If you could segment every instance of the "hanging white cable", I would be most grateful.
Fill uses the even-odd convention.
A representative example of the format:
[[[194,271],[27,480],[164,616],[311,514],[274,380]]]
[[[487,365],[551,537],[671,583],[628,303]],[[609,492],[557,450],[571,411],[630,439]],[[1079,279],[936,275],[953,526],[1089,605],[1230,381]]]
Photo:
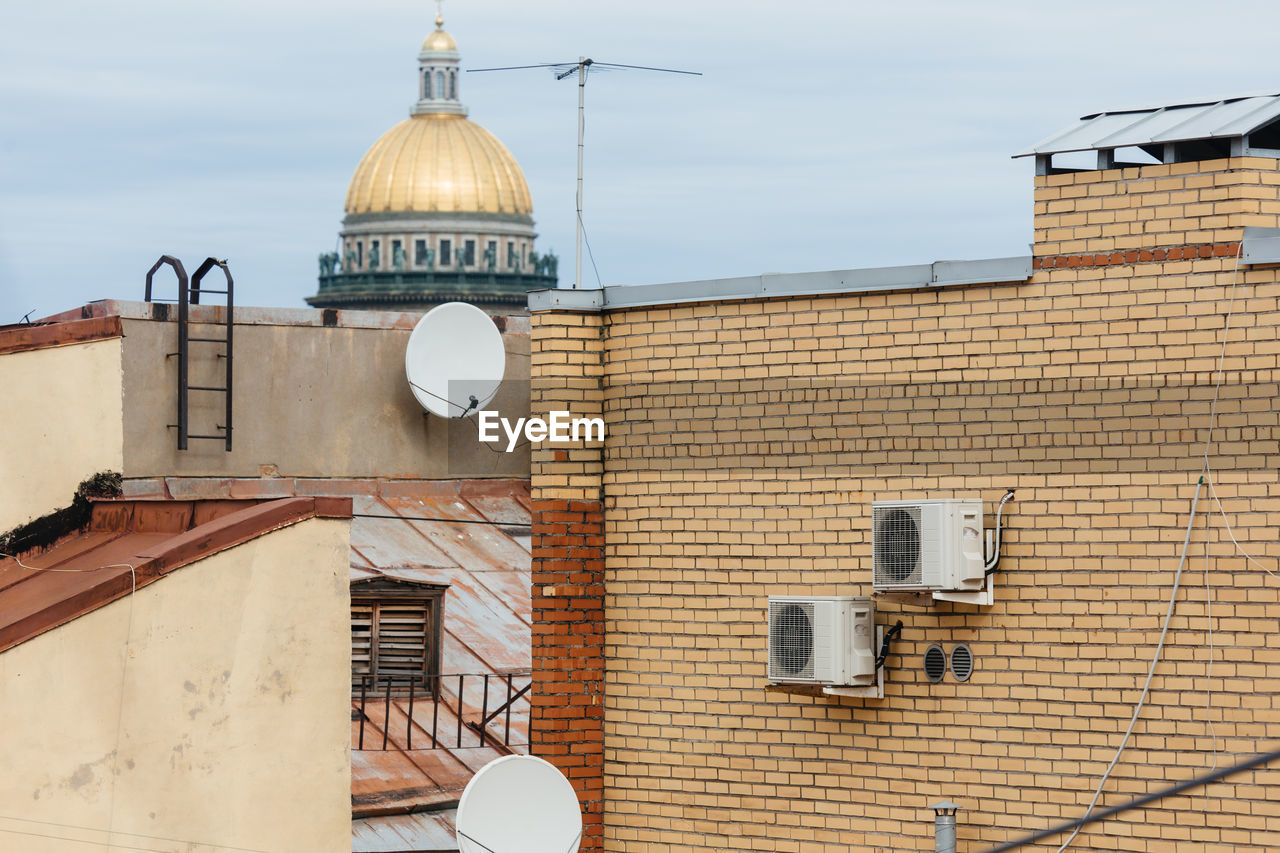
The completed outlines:
[[[1150,665],[1140,697],[1134,708],[1129,724],[1112,760],[1100,780],[1085,814],[1087,816],[1092,813],[1104,786],[1125,748],[1147,699],[1155,668],[1161,657],[1173,613],[1180,584],[1180,579],[1186,559],[1192,532],[1196,519],[1199,495],[1205,478],[1201,477],[1197,482],[1181,553],[1175,574],[1167,611],[1158,643]],[[1081,827],[1077,827],[1070,837],[1058,849],[1058,853],[1062,853],[1074,840],[1079,833]]]
[[[1085,814],[1091,814],[1104,785],[1117,763],[1129,739],[1148,694],[1155,667],[1160,658],[1172,615],[1193,527],[1195,523],[1199,496],[1202,485],[1208,480],[1210,493],[1214,495],[1209,457],[1216,423],[1216,416],[1221,387],[1225,376],[1225,360],[1242,258],[1243,244],[1242,240],[1237,251],[1229,295],[1228,310],[1226,314],[1204,446],[1202,472],[1197,484],[1183,547],[1176,572],[1168,609],[1158,644],[1138,703],[1135,707],[1128,727],[1114,757],[1102,777]],[[1081,827],[1077,827],[1070,837],[1059,847],[1057,853],[1061,853],[1072,843],[1079,833]],[[1238,550],[1243,551],[1227,523],[1227,530]],[[1247,558],[1274,576],[1274,574],[1245,554]],[[1215,503],[1223,510],[1215,495]],[[1224,523],[1227,516],[1223,513]]]
[[[1208,510],[1206,518],[1203,577],[1205,587],[1207,644],[1209,652],[1205,676],[1205,723],[1211,738],[1211,765],[1208,773],[1216,772],[1218,764],[1218,746],[1212,711],[1213,668],[1216,656],[1213,620],[1213,589],[1210,570],[1210,551],[1212,512]],[[1207,815],[1208,807],[1209,793],[1207,787],[1202,791],[1201,804],[1202,815]],[[1207,850],[1208,841],[1202,847]]]
[[[1280,575],[1263,565],[1243,548],[1236,538],[1228,517],[1216,493],[1211,477],[1206,477],[1209,487],[1210,494],[1222,517],[1224,526],[1238,553],[1250,563],[1261,569],[1274,578],[1280,581]]]

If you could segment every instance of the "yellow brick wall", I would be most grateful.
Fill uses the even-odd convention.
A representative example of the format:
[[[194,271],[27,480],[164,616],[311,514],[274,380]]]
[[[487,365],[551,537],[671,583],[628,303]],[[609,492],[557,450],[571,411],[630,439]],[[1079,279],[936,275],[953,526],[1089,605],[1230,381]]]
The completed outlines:
[[[1035,255],[1098,253],[1164,246],[1238,241],[1243,226],[1280,227],[1280,160],[1257,157],[1237,157],[1228,159],[1038,176],[1035,180]]]
[[[931,851],[933,801],[960,802],[960,851],[974,851],[1082,813],[1125,728],[1158,637],[1199,471],[1235,260],[1214,259],[1041,271],[1027,284],[615,310],[603,317],[604,459],[604,850]],[[1240,557],[1206,493],[1192,540],[1176,614],[1146,709],[1100,803],[1110,805],[1270,747],[1280,728],[1280,582]],[[769,594],[871,594],[871,500],[980,495],[989,515],[1004,489],[1016,487],[994,606],[878,604],[878,623],[906,622],[882,700],[818,698],[766,690],[766,604]],[[1210,462],[1223,508],[1242,546],[1274,571],[1280,561],[1280,415],[1280,281],[1275,270],[1240,270]],[[1278,769],[1250,773],[1084,832],[1072,850],[1280,849]],[[977,655],[973,679],[929,684],[920,663],[927,644],[964,641]],[[1175,166],[1167,179],[1142,176],[1148,206],[1185,206],[1176,193],[1201,180]],[[1221,238],[1209,214],[1185,210],[1168,216],[1169,241]],[[535,453],[534,494],[558,495],[577,470]],[[1051,176],[1037,191],[1037,231],[1069,227],[1047,209],[1054,194],[1092,185]],[[534,377],[572,377],[559,353],[538,354],[539,320],[534,318]],[[1216,179],[1253,163],[1231,160],[1198,193],[1227,185],[1225,204],[1244,204],[1245,194]],[[1209,675],[1208,597],[1212,598],[1214,661]],[[1096,238],[1064,235],[1055,251]],[[543,315],[543,328],[568,315]]]

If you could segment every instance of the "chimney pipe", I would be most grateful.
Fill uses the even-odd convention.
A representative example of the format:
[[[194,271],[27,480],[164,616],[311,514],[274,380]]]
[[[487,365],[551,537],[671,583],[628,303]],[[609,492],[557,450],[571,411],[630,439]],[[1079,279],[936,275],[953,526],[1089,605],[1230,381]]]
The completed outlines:
[[[931,806],[935,813],[935,853],[956,853],[956,812],[960,806],[950,801],[942,801]]]

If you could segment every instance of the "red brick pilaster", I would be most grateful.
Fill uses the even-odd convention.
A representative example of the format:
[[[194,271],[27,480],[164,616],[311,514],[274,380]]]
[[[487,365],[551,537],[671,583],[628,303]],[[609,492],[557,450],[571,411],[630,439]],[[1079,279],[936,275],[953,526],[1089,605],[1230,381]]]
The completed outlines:
[[[605,715],[603,441],[566,444],[539,443],[531,450],[532,542],[532,679],[531,752],[555,764],[572,782],[583,808],[584,830],[581,850],[602,850],[605,803],[603,763]],[[531,407],[534,414],[545,417],[552,411],[568,411],[572,417],[602,417],[603,327],[600,315],[550,311],[531,316]]]
[[[533,630],[532,659],[534,685],[531,736],[534,754],[553,762],[573,783],[585,812],[583,850],[600,850],[603,804],[604,555],[603,511],[599,501],[538,500],[533,503]]]

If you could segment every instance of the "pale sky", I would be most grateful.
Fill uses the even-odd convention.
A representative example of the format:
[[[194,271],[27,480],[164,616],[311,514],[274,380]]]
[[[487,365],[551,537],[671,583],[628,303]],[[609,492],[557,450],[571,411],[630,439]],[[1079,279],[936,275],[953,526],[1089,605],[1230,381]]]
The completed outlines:
[[[1274,44],[1280,23],[1276,2],[903,2],[708,0],[447,0],[444,13],[467,68],[576,60],[580,54],[602,61],[702,71],[701,79],[630,71],[596,75],[588,82],[585,223],[605,285],[917,263],[1026,254],[1031,236],[1032,162],[1009,158],[1088,111],[1280,89]],[[316,290],[317,253],[333,250],[347,184],[364,150],[406,114],[416,95],[416,55],[436,12],[425,0],[222,0],[218,2],[44,0],[6,8],[0,64],[0,325],[67,310],[98,298],[141,299],[144,273],[162,252],[180,256],[191,270],[207,255],[229,258],[241,305],[300,306]],[[476,120],[504,142],[522,166],[533,193],[539,250],[559,253],[562,285],[572,280],[576,89],[542,71],[462,75],[459,94]]]

